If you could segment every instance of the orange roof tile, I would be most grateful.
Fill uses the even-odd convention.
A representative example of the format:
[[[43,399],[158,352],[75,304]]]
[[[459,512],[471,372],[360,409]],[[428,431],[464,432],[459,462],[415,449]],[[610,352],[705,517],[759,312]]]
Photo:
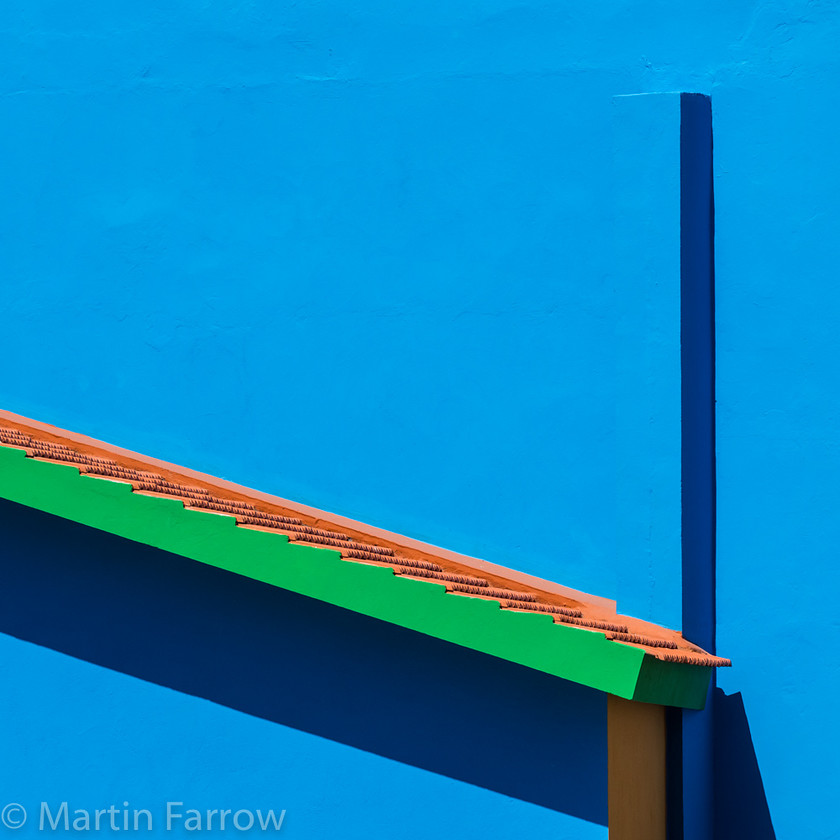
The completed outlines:
[[[280,499],[209,476],[149,458],[5,412],[0,412],[0,444],[20,448],[31,458],[73,465],[88,476],[129,483],[135,493],[179,498],[185,506],[234,517],[239,527],[283,533],[293,543],[338,549],[344,561],[390,567],[399,576],[442,583],[453,594],[498,601],[502,609],[550,614],[555,623],[596,631],[617,643],[637,647],[661,661],[713,667],[730,666],[730,660],[708,654],[682,637],[680,633],[642,620],[617,614],[614,602],[582,593],[508,569],[460,555],[328,513]]]

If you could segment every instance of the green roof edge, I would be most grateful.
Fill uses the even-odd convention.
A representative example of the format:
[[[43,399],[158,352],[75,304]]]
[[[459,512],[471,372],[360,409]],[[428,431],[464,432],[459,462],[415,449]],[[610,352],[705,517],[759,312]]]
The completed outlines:
[[[0,445],[0,498],[263,582],[628,699],[700,710],[704,704],[711,673],[710,667],[664,662],[638,648],[607,640],[604,634],[555,623],[550,615],[501,610],[499,602],[446,593],[444,585],[396,576],[391,569],[342,560],[337,550],[291,544],[285,535],[236,526],[234,517],[185,508],[181,500],[133,493],[129,484],[82,475],[77,467],[29,458],[23,450]]]

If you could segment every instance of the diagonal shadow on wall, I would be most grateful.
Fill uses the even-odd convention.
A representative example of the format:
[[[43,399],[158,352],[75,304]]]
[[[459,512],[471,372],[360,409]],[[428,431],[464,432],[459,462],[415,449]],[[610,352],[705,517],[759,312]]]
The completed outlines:
[[[544,674],[8,502],[0,502],[0,631],[78,658],[247,713],[596,823],[607,825],[606,695]]]
[[[719,687],[714,694],[715,760],[715,837],[719,840],[775,840],[775,834],[741,693],[726,695]]]

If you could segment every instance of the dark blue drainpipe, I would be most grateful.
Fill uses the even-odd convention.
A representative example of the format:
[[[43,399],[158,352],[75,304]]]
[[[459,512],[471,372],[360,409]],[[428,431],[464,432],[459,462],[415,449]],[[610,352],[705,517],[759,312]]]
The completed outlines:
[[[680,217],[681,350],[682,600],[682,628],[684,637],[715,654],[716,609],[715,604],[715,329],[714,306],[714,224],[712,110],[709,96],[685,93],[680,98]],[[706,707],[702,712],[672,712],[669,722],[669,783],[669,835],[672,840],[712,840],[714,823],[712,698],[714,689],[714,675]]]

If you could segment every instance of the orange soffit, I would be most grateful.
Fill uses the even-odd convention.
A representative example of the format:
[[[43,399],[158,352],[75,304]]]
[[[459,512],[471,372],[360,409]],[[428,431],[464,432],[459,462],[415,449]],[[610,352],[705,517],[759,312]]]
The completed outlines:
[[[503,610],[548,614],[557,623],[601,633],[609,640],[638,648],[662,661],[714,667],[731,666],[730,660],[714,656],[685,640],[679,632],[616,613],[614,602],[586,594],[518,572],[458,554],[196,472],[147,457],[0,410],[0,445],[23,449],[29,458],[71,465],[87,476],[130,484],[134,493],[175,498],[186,506],[233,517],[238,527],[282,533],[293,543],[337,550],[345,562],[390,567],[395,575],[443,584],[449,593],[498,602]]]

